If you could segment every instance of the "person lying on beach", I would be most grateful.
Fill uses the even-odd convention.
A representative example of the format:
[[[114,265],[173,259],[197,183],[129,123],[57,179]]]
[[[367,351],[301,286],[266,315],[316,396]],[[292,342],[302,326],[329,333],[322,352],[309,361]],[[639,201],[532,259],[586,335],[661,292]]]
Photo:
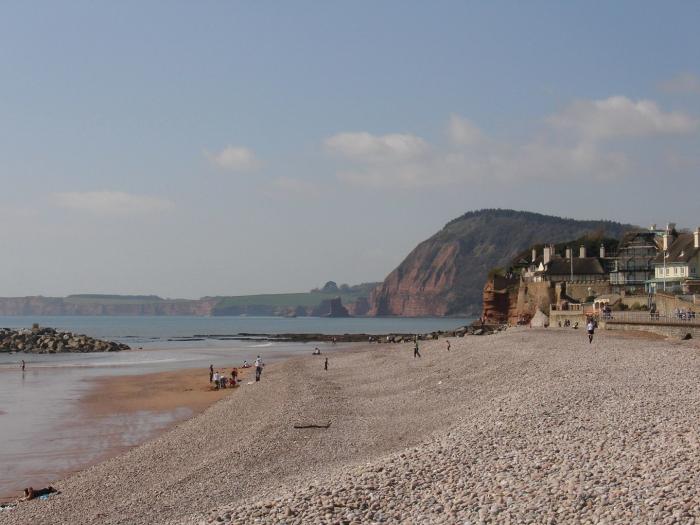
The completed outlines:
[[[27,501],[38,498],[42,496],[51,494],[57,492],[56,489],[51,486],[47,487],[49,488],[44,488],[36,490],[33,489],[33,487],[25,488],[23,497],[18,500],[20,501]]]

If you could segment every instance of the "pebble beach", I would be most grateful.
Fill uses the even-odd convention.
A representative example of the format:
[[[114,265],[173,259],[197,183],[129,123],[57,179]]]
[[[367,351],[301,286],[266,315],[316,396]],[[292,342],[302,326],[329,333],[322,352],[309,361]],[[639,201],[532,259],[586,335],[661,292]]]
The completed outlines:
[[[414,359],[411,344],[373,345],[330,355],[329,371],[323,369],[323,356],[302,356],[268,366],[260,383],[245,386],[160,437],[55,484],[62,494],[0,512],[0,523],[16,524],[91,523],[109,524],[306,523],[350,524],[379,523],[693,523],[700,518],[700,349],[695,341],[679,341],[598,331],[591,346],[582,330],[517,328],[489,336],[452,338],[449,353],[444,339],[421,343],[421,359]]]

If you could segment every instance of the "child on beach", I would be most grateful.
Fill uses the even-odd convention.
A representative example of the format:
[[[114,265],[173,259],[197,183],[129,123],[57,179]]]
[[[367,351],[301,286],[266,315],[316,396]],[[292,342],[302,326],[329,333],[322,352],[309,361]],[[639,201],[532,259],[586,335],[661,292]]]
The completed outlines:
[[[259,382],[261,377],[262,372],[264,365],[262,358],[258,355],[256,359],[254,364],[256,373],[256,382]]]

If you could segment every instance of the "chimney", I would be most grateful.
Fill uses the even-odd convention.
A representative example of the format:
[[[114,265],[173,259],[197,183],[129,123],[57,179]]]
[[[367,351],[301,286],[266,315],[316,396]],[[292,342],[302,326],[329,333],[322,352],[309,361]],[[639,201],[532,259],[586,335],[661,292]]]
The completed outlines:
[[[534,263],[536,259],[537,255],[536,253],[536,249],[534,247],[532,250],[532,262]]]
[[[570,247],[568,247],[566,248],[565,257],[567,259],[571,259],[572,257],[572,251]]]
[[[666,230],[669,234],[675,229],[676,225],[676,223],[668,223],[667,226]]]
[[[669,235],[668,233],[664,233],[662,237],[662,249],[663,251],[667,251],[669,249],[669,245],[668,238],[669,240]]]
[[[602,244],[600,246],[600,258],[605,258],[605,246],[606,245]]]
[[[544,265],[546,265],[550,262],[552,255],[550,246],[545,246],[544,249],[543,257],[543,261]]]
[[[581,258],[585,258],[586,256],[586,249],[584,245],[581,245],[579,251],[579,257]]]
[[[650,230],[654,231],[657,230],[657,224],[653,223],[650,229]]]
[[[693,233],[694,237],[694,248],[700,248],[700,227],[696,229],[697,230]]]

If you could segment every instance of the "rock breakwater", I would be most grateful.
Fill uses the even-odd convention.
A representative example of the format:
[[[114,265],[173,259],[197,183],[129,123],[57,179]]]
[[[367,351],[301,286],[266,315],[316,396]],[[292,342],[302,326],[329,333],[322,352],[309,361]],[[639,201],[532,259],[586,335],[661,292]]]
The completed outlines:
[[[129,345],[97,339],[84,335],[58,331],[52,328],[35,326],[31,329],[16,329],[4,328],[0,329],[0,352],[52,353],[81,352],[110,352],[130,349]]]

